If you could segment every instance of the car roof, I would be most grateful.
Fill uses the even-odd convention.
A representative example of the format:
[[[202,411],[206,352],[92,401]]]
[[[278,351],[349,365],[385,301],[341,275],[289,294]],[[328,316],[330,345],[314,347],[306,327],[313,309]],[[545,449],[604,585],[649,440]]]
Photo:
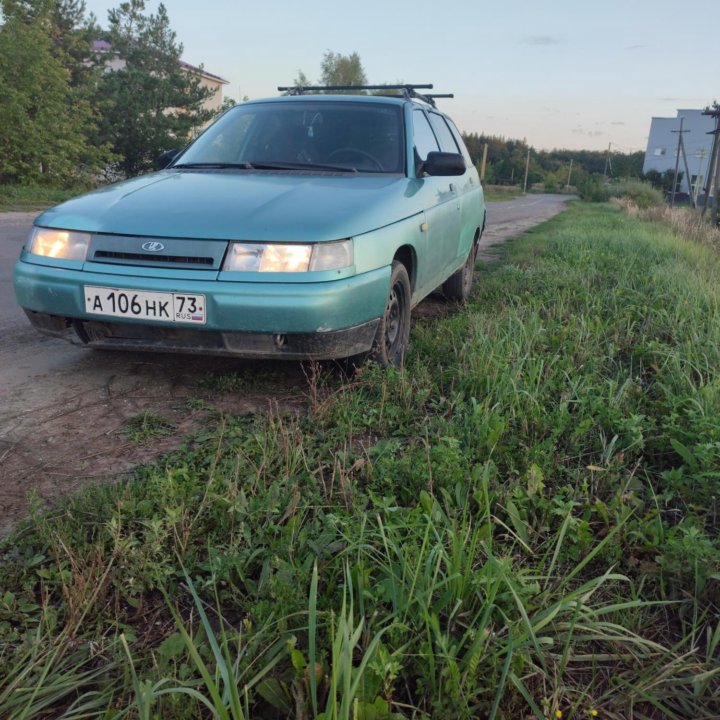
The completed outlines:
[[[379,85],[306,85],[280,86],[276,89],[284,94],[279,97],[259,99],[247,102],[254,103],[279,102],[301,102],[309,97],[322,102],[332,102],[341,99],[345,102],[374,103],[397,105],[410,104],[415,107],[431,108],[438,111],[434,100],[438,98],[453,98],[454,94],[442,94],[425,92],[434,88],[432,83],[417,84],[413,83],[391,85],[387,84]],[[365,94],[370,90],[372,94]]]
[[[305,102],[330,102],[340,100],[344,102],[373,103],[400,105],[404,104],[409,101],[402,96],[365,95],[350,94],[304,94],[300,95],[287,95],[251,100],[242,104],[272,103]]]
[[[381,104],[399,106],[409,105],[415,108],[432,111],[449,118],[449,116],[435,106],[427,104],[416,99],[403,96],[343,94],[308,94],[286,95],[255,99],[243,102],[243,106],[256,104],[275,103],[295,103],[314,102],[329,103],[338,101],[363,104]]]

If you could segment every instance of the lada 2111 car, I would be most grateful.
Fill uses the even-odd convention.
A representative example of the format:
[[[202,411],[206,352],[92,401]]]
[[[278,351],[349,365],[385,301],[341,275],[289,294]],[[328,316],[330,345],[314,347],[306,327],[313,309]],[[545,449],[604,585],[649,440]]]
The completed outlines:
[[[400,363],[408,341],[411,308],[440,285],[449,299],[463,301],[470,291],[478,242],[485,224],[485,205],[477,173],[454,122],[435,108],[434,95],[421,95],[416,89],[432,87],[406,85],[393,87],[397,96],[309,93],[336,88],[282,88],[287,95],[235,105],[158,172],[102,188],[45,211],[37,219],[13,272],[17,299],[37,330],[97,347],[232,355],[263,358],[321,359],[371,356],[382,364]]]

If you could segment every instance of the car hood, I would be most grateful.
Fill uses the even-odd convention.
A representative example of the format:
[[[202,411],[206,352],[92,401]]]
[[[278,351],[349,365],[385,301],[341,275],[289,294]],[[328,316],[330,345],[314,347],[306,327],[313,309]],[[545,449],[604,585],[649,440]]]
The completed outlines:
[[[223,170],[219,171],[189,171],[168,170],[105,187],[66,202],[45,212],[36,219],[37,225],[62,229],[115,234],[173,238],[244,240],[277,240],[294,242],[327,241],[361,234],[397,221],[422,211],[415,185],[422,182],[398,176],[336,175]]]

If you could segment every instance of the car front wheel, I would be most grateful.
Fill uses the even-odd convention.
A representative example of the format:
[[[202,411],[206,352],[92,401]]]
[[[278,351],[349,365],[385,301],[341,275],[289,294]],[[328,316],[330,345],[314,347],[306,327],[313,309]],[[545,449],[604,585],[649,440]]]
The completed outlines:
[[[447,299],[451,301],[464,302],[468,299],[471,291],[478,249],[478,242],[474,241],[464,265],[446,280],[442,286],[443,292]]]
[[[384,367],[401,364],[409,342],[411,293],[410,282],[407,271],[404,265],[397,261],[393,261],[391,275],[389,292],[384,313],[378,326],[370,358]]]

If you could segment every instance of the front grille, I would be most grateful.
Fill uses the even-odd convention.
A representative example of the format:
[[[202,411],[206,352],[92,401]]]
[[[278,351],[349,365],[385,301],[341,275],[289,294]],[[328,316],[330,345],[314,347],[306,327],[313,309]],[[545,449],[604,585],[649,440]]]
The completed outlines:
[[[88,256],[92,261],[97,263],[133,266],[144,266],[149,268],[184,269],[196,271],[220,270],[227,247],[227,241],[223,240],[180,238],[159,238],[144,236],[131,236],[111,235],[99,233],[93,236]],[[149,252],[144,246],[152,243],[159,252]]]
[[[152,264],[165,263],[171,263],[191,265],[199,265],[212,267],[215,260],[211,257],[199,257],[168,255],[160,255],[99,250],[94,253],[94,260],[124,260],[144,262],[148,262]]]

